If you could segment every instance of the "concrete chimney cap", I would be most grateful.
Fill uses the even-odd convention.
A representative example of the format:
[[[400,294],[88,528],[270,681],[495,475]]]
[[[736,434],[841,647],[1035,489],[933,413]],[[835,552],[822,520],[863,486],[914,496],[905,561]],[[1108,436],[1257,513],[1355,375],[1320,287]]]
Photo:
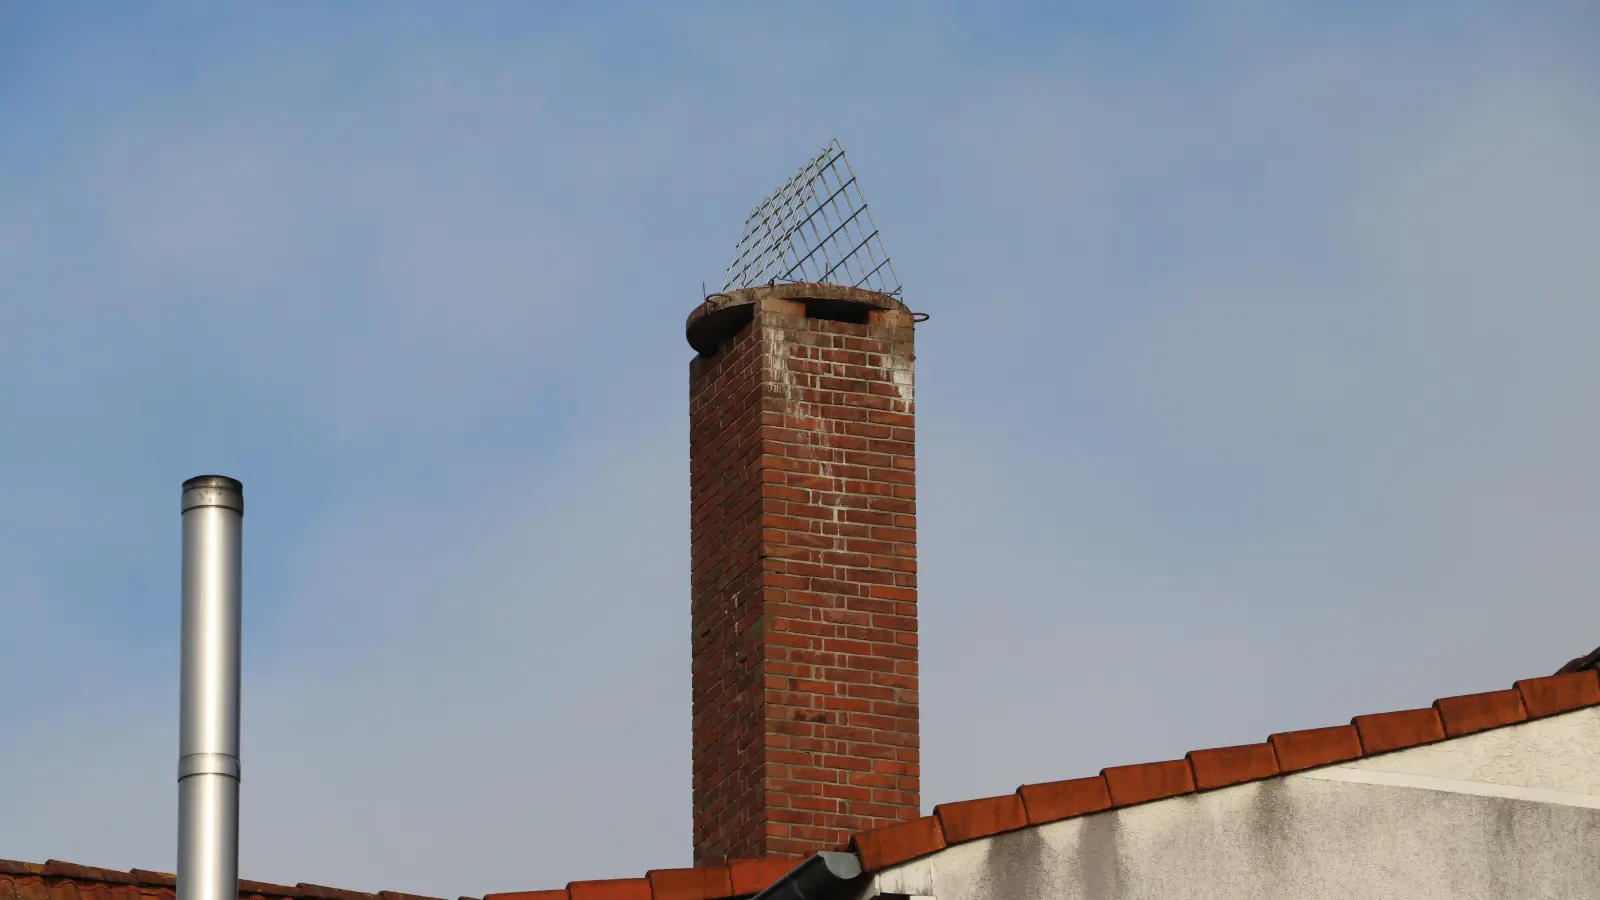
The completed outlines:
[[[911,314],[906,305],[890,294],[848,286],[823,283],[786,283],[756,286],[711,294],[689,314],[686,324],[686,336],[689,343],[697,352],[707,355],[715,353],[725,338],[737,332],[752,318],[757,304],[763,298],[785,299],[798,302],[819,301],[834,309],[853,309],[863,314],[875,309]]]

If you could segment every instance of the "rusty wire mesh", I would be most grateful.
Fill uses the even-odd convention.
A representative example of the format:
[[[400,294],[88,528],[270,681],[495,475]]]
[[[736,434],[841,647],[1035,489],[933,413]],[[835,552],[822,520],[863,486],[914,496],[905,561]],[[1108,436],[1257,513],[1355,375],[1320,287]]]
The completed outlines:
[[[848,285],[898,295],[902,290],[855,175],[838,140],[834,140],[750,212],[722,290],[782,282],[818,282]]]

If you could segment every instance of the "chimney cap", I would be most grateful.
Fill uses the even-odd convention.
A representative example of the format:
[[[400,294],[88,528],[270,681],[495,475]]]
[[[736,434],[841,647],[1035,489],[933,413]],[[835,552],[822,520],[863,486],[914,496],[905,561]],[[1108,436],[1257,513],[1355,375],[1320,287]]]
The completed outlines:
[[[764,298],[784,299],[798,302],[823,301],[833,308],[852,307],[864,312],[882,310],[909,314],[910,310],[903,302],[890,294],[856,287],[825,283],[804,282],[762,285],[709,294],[689,315],[686,324],[686,335],[689,345],[702,355],[713,355],[727,337],[738,332],[753,316],[757,303]]]
[[[182,492],[181,511],[186,512],[192,508],[213,506],[228,508],[243,513],[243,484],[238,480],[230,477],[218,475],[203,475],[188,479],[183,483]]]

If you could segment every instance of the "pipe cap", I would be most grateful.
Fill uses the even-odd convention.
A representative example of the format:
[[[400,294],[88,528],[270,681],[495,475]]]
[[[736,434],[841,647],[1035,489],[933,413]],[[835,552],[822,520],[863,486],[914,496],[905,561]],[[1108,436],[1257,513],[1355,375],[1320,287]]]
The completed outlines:
[[[204,475],[188,479],[182,485],[181,512],[200,507],[221,507],[234,510],[243,515],[244,509],[242,482],[229,477],[217,475]]]

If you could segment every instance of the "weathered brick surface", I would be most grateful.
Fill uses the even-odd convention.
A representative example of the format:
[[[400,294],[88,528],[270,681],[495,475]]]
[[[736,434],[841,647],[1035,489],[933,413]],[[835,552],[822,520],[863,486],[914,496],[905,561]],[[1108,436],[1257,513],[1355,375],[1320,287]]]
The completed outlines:
[[[809,317],[801,299],[757,298],[751,320],[712,354],[691,363],[691,417],[694,857],[696,864],[837,848],[862,829],[915,818],[920,814],[917,671],[913,345],[910,315],[893,309],[873,310],[866,324]]]

